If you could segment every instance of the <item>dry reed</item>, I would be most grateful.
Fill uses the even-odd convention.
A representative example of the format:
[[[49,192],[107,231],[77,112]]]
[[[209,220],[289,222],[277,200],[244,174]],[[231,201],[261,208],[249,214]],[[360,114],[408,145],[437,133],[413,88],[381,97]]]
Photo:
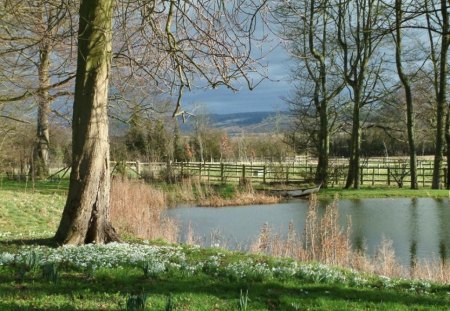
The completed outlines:
[[[263,225],[257,241],[250,246],[251,251],[269,254],[274,256],[291,257],[303,261],[317,261],[332,265],[348,266],[351,249],[349,235],[350,229],[344,230],[339,226],[337,208],[336,203],[328,206],[323,217],[319,217],[317,209],[317,201],[314,195],[310,201],[304,231],[301,236],[297,234],[292,223],[289,224],[286,239],[281,238],[279,234],[272,234],[268,224]]]
[[[251,183],[246,183],[243,187],[235,189],[234,194],[232,198],[224,198],[219,195],[209,186],[210,190],[208,193],[208,196],[203,197],[199,202],[199,206],[217,207],[232,206],[254,205],[263,204],[273,204],[277,203],[281,201],[280,197],[268,195],[263,193],[259,193],[254,190]]]
[[[217,192],[211,184],[207,183],[202,183],[199,178],[188,178],[175,185],[173,191],[171,191],[169,199],[170,205],[176,205],[177,202],[189,203],[204,207],[213,207],[236,206],[262,204],[272,204],[280,202],[282,198],[275,196],[271,196],[263,193],[259,193],[255,191],[250,183],[235,189],[232,197],[224,198]]]
[[[112,183],[111,192],[111,201],[110,218],[114,226],[122,233],[145,239],[163,239],[169,242],[177,242],[179,228],[176,222],[172,219],[163,216],[163,213],[167,207],[165,196],[163,192],[153,188],[143,182],[118,179],[114,179]]]
[[[396,257],[392,241],[384,238],[380,244],[374,257],[369,257],[364,250],[354,250],[351,246],[350,238],[351,230],[351,219],[348,219],[346,228],[342,228],[339,224],[338,208],[336,202],[326,207],[324,215],[320,216],[318,212],[318,203],[316,197],[312,196],[310,200],[304,230],[301,235],[296,232],[292,223],[289,224],[287,236],[282,239],[278,233],[273,233],[271,229],[267,223],[262,226],[258,237],[255,242],[250,245],[250,252],[261,253],[281,257],[290,257],[302,261],[316,261],[321,263],[349,268],[359,271],[392,277],[410,278],[449,284],[450,280],[450,264],[437,260],[415,262],[409,269],[399,264]]]
[[[410,268],[410,273],[414,278],[424,280],[428,280],[446,284],[450,284],[450,264],[442,262],[442,260],[438,259],[432,259],[434,260],[422,261],[417,263]]]

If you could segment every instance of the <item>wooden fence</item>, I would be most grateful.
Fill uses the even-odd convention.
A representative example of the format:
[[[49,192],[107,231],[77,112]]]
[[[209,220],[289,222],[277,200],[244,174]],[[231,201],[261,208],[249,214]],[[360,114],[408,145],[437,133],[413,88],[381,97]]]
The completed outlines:
[[[140,177],[148,179],[164,179],[169,174],[174,177],[197,177],[204,181],[215,183],[236,183],[244,181],[255,183],[313,183],[317,163],[313,160],[300,163],[295,162],[289,163],[203,163],[198,162],[150,163],[145,163],[137,161],[122,162],[118,163],[113,162],[114,175],[120,171],[131,177]],[[385,161],[381,162],[372,160],[364,162],[360,169],[360,185],[403,185],[407,186],[410,181],[409,170],[409,165],[403,161]],[[347,163],[331,160],[330,165],[330,175],[329,186],[342,187],[345,183],[348,168]],[[432,161],[419,161],[418,168],[418,180],[419,186],[426,187],[431,186],[433,171]],[[447,184],[446,176],[447,168],[443,167],[441,174],[441,180],[443,184]],[[120,165],[122,169],[116,169]],[[127,167],[124,173],[123,167]]]
[[[205,163],[193,162],[176,162],[172,163],[160,162],[146,163],[137,161],[111,162],[112,174],[117,175],[126,175],[133,178],[142,178],[150,180],[164,179],[169,175],[174,178],[195,177],[214,183],[237,183],[243,181],[255,183],[312,183],[317,165],[317,160],[313,158],[304,156],[292,157],[291,162],[251,162],[227,163],[209,162]],[[408,158],[371,158],[362,160],[360,170],[360,185],[406,185],[410,182]],[[342,187],[345,183],[348,167],[348,159],[342,158],[330,158],[329,187]],[[431,157],[418,157],[418,182],[420,187],[428,187],[432,185],[433,162]],[[8,178],[25,179],[29,177],[18,169],[12,167],[5,171]],[[67,178],[69,174],[69,168],[62,169],[56,167],[51,169],[52,178]],[[448,168],[444,167],[441,172],[441,181],[443,185],[447,185],[446,174]]]

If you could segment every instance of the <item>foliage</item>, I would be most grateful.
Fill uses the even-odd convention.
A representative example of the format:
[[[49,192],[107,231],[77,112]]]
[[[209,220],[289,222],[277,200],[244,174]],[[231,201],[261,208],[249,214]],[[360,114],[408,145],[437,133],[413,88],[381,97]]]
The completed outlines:
[[[248,297],[248,290],[247,290],[244,295],[241,289],[240,293],[240,297],[238,306],[238,310],[241,311],[245,311],[249,310],[248,305],[249,298]]]
[[[46,263],[41,266],[42,270],[42,275],[45,280],[55,283],[57,282],[59,274],[58,271],[58,265],[54,263]]]
[[[138,114],[133,114],[131,119],[130,126],[127,133],[125,135],[125,143],[130,157],[146,161],[160,162],[170,156],[172,159],[172,150],[174,146],[174,142],[171,141],[171,130],[165,125],[169,123],[162,119],[156,119],[144,118]]]
[[[175,304],[173,296],[170,293],[167,299],[167,302],[164,309],[166,311],[171,311],[175,310]]]
[[[127,297],[126,306],[126,310],[130,311],[134,311],[145,310],[145,305],[148,298],[148,294],[141,292],[143,293],[141,293],[137,295],[131,295]]]

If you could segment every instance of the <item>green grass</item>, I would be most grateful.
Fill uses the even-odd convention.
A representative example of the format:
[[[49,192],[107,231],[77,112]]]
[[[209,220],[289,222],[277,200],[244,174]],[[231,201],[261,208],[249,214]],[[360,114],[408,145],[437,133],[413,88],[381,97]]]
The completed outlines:
[[[237,310],[240,289],[248,289],[249,301],[249,310],[448,310],[449,299],[447,294],[441,292],[423,295],[392,290],[368,290],[335,285],[326,285],[292,281],[282,282],[276,281],[256,283],[231,283],[219,278],[200,276],[188,278],[174,276],[155,281],[144,279],[138,271],[124,270],[112,270],[102,273],[97,273],[92,277],[87,277],[81,274],[69,273],[62,275],[57,285],[40,281],[38,277],[19,283],[4,273],[0,274],[4,281],[0,288],[0,310],[123,310],[128,296],[138,294],[142,292],[147,293],[149,297],[146,303],[146,310],[164,310],[170,293],[173,297],[175,310]]]
[[[52,258],[44,254],[37,265],[31,268],[24,265],[24,257],[16,254],[29,254],[30,250],[38,252],[61,252],[65,250],[43,247],[39,245],[52,245],[50,238],[56,229],[65,200],[64,196],[45,189],[28,190],[16,189],[17,191],[0,190],[0,310],[125,310],[128,298],[147,293],[146,310],[164,310],[171,294],[175,310],[238,310],[240,292],[248,290],[248,310],[447,310],[450,303],[450,286],[400,280],[388,280],[375,276],[358,274],[347,270],[316,265],[306,265],[308,273],[276,274],[273,269],[293,266],[293,261],[220,250],[170,246],[159,244],[162,250],[159,256],[152,257],[150,267],[157,266],[156,262],[168,254],[167,267],[146,277],[142,269],[142,259],[131,261],[124,257],[134,255],[141,256],[139,251],[126,251],[116,255],[113,251],[92,250],[79,257],[88,262],[99,260],[99,265],[96,269],[89,265],[77,265],[69,258],[58,262],[58,276],[55,283],[43,277],[41,265]],[[361,193],[381,194],[387,191],[383,189],[363,189]],[[13,261],[6,263],[7,252],[17,255]],[[130,244],[134,250],[149,246],[145,245]],[[193,273],[187,271],[186,267],[197,267]],[[334,195],[333,190],[325,190],[323,194]],[[253,269],[259,265],[265,268],[260,271]],[[110,268],[103,266],[119,261]],[[171,248],[176,253],[170,256]],[[98,257],[109,256],[107,260]],[[216,264],[211,258],[218,258]],[[20,271],[28,271],[21,276]],[[76,254],[81,248],[73,250]]]
[[[40,192],[0,190],[0,239],[3,235],[12,236],[30,237],[45,236],[54,233],[59,222],[59,218],[65,203],[65,196],[58,194],[44,194]]]
[[[428,188],[422,188],[418,190],[414,190],[406,188],[390,187],[385,186],[381,187],[363,186],[358,190],[353,189],[331,188],[325,189],[321,189],[318,195],[319,199],[326,199],[333,198],[337,195],[339,198],[348,199],[379,198],[394,197],[420,197],[443,198],[450,198],[450,190],[435,190]]]
[[[69,179],[62,179],[57,181],[41,180],[36,180],[34,183],[30,181],[20,181],[10,180],[0,175],[0,190],[9,190],[19,192],[36,192],[40,193],[49,194],[57,193],[63,195],[67,194],[67,191],[69,183]]]

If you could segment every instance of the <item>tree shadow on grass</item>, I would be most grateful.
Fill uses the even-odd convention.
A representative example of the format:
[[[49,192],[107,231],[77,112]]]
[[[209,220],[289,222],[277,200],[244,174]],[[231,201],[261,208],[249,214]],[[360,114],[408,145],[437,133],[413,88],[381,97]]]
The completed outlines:
[[[59,246],[54,240],[52,236],[51,238],[19,238],[4,240],[0,240],[0,252],[7,251],[16,250],[21,247],[24,246],[45,246],[53,248],[55,248]]]
[[[0,288],[5,296],[16,297],[20,296],[37,297],[66,296],[67,303],[59,310],[74,310],[76,306],[69,302],[74,295],[92,295],[96,297],[109,296],[119,293],[126,295],[137,294],[143,292],[148,293],[150,300],[167,296],[171,294],[176,297],[193,295],[199,297],[205,297],[205,310],[214,310],[214,306],[211,301],[220,301],[233,306],[237,306],[240,290],[248,291],[250,300],[249,306],[251,310],[299,310],[310,308],[314,310],[326,310],[333,306],[332,310],[360,309],[383,310],[390,309],[407,310],[411,309],[436,310],[447,310],[450,302],[447,292],[443,292],[438,295],[420,294],[405,291],[359,288],[303,282],[300,280],[285,282],[274,280],[266,282],[259,282],[231,281],[227,279],[203,274],[189,278],[181,276],[164,276],[159,279],[148,279],[144,277],[139,269],[134,269],[126,274],[102,273],[91,278],[81,273],[70,273],[61,275],[61,281],[55,285],[37,278],[30,279],[25,283],[25,290],[13,285],[13,278],[8,277]],[[0,310],[18,310],[18,306],[11,302],[4,302],[0,300]],[[48,307],[40,310],[52,310]]]
[[[301,310],[310,308],[314,310],[328,310],[332,305],[334,310],[361,309],[381,310],[388,309],[406,310],[411,309],[422,309],[447,310],[450,303],[449,286],[440,288],[437,294],[427,294],[411,292],[404,290],[390,290],[374,288],[359,288],[325,284],[309,283],[298,279],[287,282],[276,280],[260,282],[231,281],[227,278],[208,275],[202,273],[193,277],[187,277],[180,275],[165,275],[158,279],[148,279],[143,276],[143,272],[137,268],[124,270],[122,272],[112,271],[90,275],[83,272],[67,271],[62,270],[60,274],[60,281],[56,284],[44,281],[39,273],[28,276],[25,280],[19,281],[12,271],[0,270],[0,310],[33,310],[33,308],[22,308],[20,302],[3,301],[2,297],[27,297],[31,300],[36,297],[65,297],[66,302],[59,306],[59,310],[73,310],[77,309],[76,303],[72,302],[74,293],[81,296],[93,294],[97,297],[113,295],[119,293],[126,295],[144,292],[150,294],[150,299],[156,295],[165,296],[171,294],[175,296],[191,295],[203,295],[233,305],[239,300],[240,289],[249,292],[251,310]],[[2,251],[14,250],[22,246],[29,246],[42,245],[50,247],[58,246],[52,238],[45,238],[27,239],[0,240],[0,247]],[[52,310],[55,306],[51,307],[38,309],[41,310]],[[210,305],[209,311],[215,309]]]

